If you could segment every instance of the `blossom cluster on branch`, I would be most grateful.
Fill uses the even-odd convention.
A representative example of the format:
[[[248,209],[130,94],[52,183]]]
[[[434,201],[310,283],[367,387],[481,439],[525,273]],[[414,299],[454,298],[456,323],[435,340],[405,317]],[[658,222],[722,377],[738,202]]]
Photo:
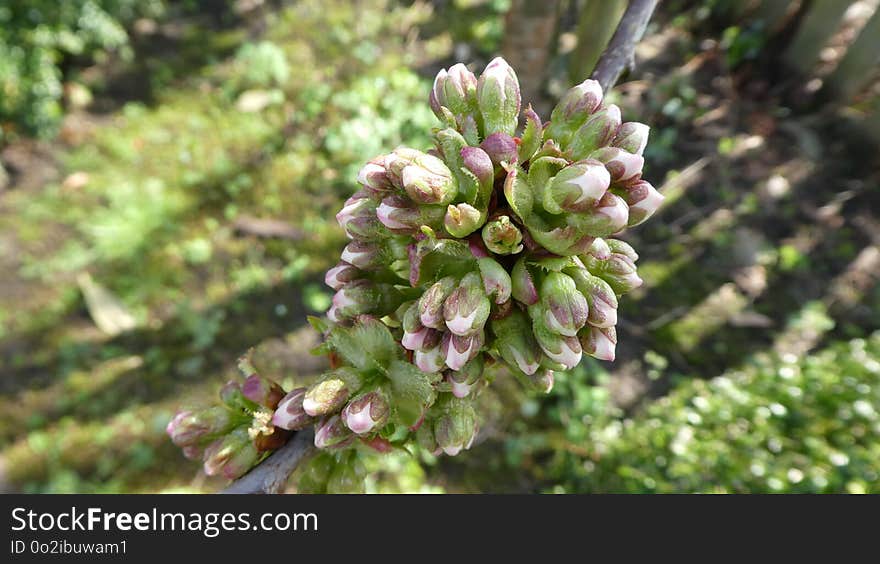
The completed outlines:
[[[319,456],[323,471],[304,473],[312,491],[327,491],[358,482],[358,465],[347,450],[355,445],[385,452],[415,440],[431,453],[455,455],[473,444],[479,421],[474,399],[496,374],[510,373],[530,389],[548,393],[557,374],[577,365],[584,354],[603,360],[614,360],[619,297],[640,285],[634,248],[614,236],[648,219],[662,203],[663,196],[641,177],[649,128],[642,123],[622,122],[619,107],[605,103],[599,83],[589,79],[567,91],[545,124],[530,106],[522,110],[517,74],[502,58],[495,58],[478,78],[461,63],[437,74],[428,102],[442,124],[433,134],[434,148],[425,152],[403,146],[370,161],[358,173],[359,188],[335,217],[349,238],[338,265],[327,271],[326,283],[336,292],[326,318],[311,320],[325,338],[318,352],[329,355],[332,368],[310,387],[257,398],[246,391],[255,374],[245,381],[241,394],[252,403],[235,412],[248,421],[216,425],[191,444],[204,444],[205,471],[234,477],[246,464],[217,463],[232,442],[230,460],[258,460],[269,438],[314,425],[316,446],[328,453],[347,451],[335,457]],[[177,444],[196,452],[180,430],[196,413],[174,419],[168,429]],[[201,417],[209,421],[215,408],[208,408]]]

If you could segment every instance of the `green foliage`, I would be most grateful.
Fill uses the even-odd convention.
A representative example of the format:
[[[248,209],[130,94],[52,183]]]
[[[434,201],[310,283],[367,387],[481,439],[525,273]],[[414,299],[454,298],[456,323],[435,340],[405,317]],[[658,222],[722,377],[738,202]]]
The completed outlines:
[[[239,88],[243,90],[249,88],[266,88],[284,86],[290,77],[290,67],[284,52],[279,46],[270,41],[262,41],[257,43],[247,43],[238,50],[234,62],[239,78]]]
[[[565,426],[565,444],[571,446],[554,452],[549,476],[563,492],[823,492],[878,493],[880,456],[880,332],[867,338],[835,344],[822,351],[802,358],[761,356],[741,370],[710,380],[689,380],[630,419],[619,419],[608,405],[606,394],[584,387],[563,389],[558,401],[547,409],[553,420]],[[520,442],[511,447],[524,448]]]
[[[0,10],[0,122],[4,137],[8,135],[7,130],[19,130],[25,133],[47,136],[54,132],[62,113],[62,65],[66,59],[74,58],[90,60],[127,47],[129,39],[125,27],[138,17],[160,15],[164,10],[164,0],[67,0],[60,2],[49,0],[4,3]]]

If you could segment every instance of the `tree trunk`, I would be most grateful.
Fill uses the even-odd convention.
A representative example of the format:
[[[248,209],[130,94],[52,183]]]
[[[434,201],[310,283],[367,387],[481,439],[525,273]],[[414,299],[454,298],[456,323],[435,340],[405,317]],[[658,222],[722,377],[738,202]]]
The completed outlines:
[[[506,20],[502,52],[505,59],[517,71],[524,105],[530,103],[540,108],[540,98],[546,77],[547,68],[550,59],[551,45],[558,19],[559,0],[545,0],[540,2],[532,0],[513,0]]]
[[[570,57],[569,70],[569,77],[572,82],[578,83],[593,72],[597,62],[612,36],[626,8],[627,0],[585,0],[578,22],[577,33],[577,45]]]
[[[880,8],[878,8],[863,28],[859,36],[849,47],[846,53],[826,82],[829,92],[842,103],[848,103],[873,76],[873,71],[880,60]]]
[[[786,50],[785,61],[802,74],[807,74],[815,64],[822,49],[830,37],[836,32],[840,25],[841,18],[849,6],[850,2],[843,0],[816,0],[808,6],[808,13],[802,21],[797,33],[793,40]]]

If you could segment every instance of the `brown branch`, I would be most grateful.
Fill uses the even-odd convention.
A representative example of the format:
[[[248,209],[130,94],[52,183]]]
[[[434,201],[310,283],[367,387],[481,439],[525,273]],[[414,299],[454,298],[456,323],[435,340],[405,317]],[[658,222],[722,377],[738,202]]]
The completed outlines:
[[[263,494],[280,493],[284,488],[289,477],[297,467],[313,450],[314,430],[310,428],[295,433],[292,439],[245,475],[236,480],[219,493],[230,494]]]
[[[618,26],[607,47],[601,56],[591,78],[599,82],[603,90],[607,92],[616,82],[626,68],[633,66],[635,46],[642,37],[653,12],[659,0],[631,0]]]

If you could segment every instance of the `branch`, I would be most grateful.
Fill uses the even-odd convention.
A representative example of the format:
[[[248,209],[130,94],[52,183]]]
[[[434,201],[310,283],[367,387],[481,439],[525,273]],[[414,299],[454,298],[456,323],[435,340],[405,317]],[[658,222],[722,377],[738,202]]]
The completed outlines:
[[[314,430],[310,428],[295,433],[293,437],[283,446],[246,474],[235,481],[219,493],[230,494],[260,494],[281,493],[289,477],[297,467],[308,455],[313,450]]]
[[[659,0],[631,0],[611,40],[602,55],[591,77],[599,82],[605,92],[613,87],[625,68],[633,66],[635,46],[642,37],[653,12]]]

